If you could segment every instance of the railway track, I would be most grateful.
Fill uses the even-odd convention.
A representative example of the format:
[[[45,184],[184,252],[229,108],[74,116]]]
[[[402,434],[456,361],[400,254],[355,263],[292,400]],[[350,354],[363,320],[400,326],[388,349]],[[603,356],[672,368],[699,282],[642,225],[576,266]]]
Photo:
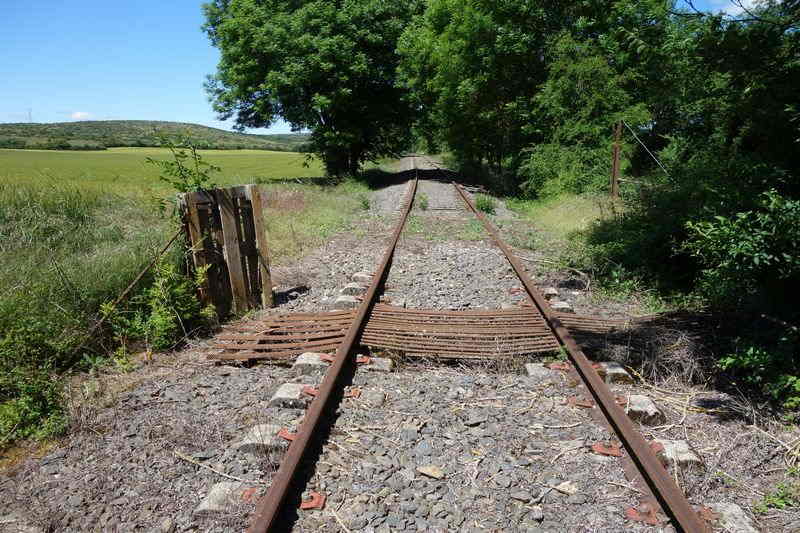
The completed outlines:
[[[281,512],[293,491],[303,490],[299,470],[326,418],[331,416],[342,394],[343,376],[355,370],[356,350],[360,345],[402,351],[408,355],[436,354],[439,358],[467,359],[485,356],[511,358],[547,351],[562,350],[569,362],[559,368],[572,375],[584,392],[584,400],[596,406],[601,418],[599,422],[611,430],[625,452],[625,467],[642,495],[639,505],[628,510],[629,519],[656,525],[659,512],[665,515],[674,528],[681,531],[707,531],[707,525],[689,503],[661,463],[654,448],[636,429],[615,396],[573,338],[569,328],[602,330],[615,327],[589,317],[568,316],[553,312],[513,252],[502,240],[493,224],[479,211],[461,185],[452,184],[454,194],[483,225],[494,244],[500,249],[516,275],[529,304],[514,310],[470,311],[411,310],[380,303],[379,297],[385,286],[397,245],[411,211],[418,185],[418,179],[411,179],[393,231],[387,242],[386,250],[357,309],[322,314],[312,313],[273,317],[265,323],[222,335],[214,359],[291,359],[305,351],[335,351],[329,368],[284,456],[267,492],[258,502],[248,532],[257,533],[282,529]],[[453,210],[452,206],[440,206],[445,210]]]

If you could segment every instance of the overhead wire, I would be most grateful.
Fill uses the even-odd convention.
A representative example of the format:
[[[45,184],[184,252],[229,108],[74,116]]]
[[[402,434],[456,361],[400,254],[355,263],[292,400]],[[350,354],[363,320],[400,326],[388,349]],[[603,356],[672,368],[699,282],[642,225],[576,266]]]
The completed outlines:
[[[670,174],[661,162],[648,148],[639,138],[634,131],[623,119],[622,122],[628,129],[639,143],[653,159],[667,176],[670,177]]]

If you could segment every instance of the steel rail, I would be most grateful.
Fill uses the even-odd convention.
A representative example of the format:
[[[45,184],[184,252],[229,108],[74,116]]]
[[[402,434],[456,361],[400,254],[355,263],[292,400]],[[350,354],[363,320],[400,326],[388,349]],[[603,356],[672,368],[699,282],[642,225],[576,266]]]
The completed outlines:
[[[460,186],[454,182],[452,183],[467,206],[478,218],[497,246],[501,249],[522,283],[530,299],[544,317],[558,340],[565,349],[575,369],[629,454],[643,479],[664,511],[673,521],[673,525],[686,532],[705,532],[709,529],[693,509],[681,491],[671,478],[640,432],[636,430],[627,414],[615,401],[614,395],[592,367],[591,363],[558,317],[550,309],[544,297],[535,286],[519,260],[501,238],[494,226],[475,206]]]
[[[335,358],[325,375],[316,396],[309,407],[302,424],[290,445],[267,492],[258,502],[252,523],[247,530],[248,533],[264,533],[277,526],[275,522],[302,460],[330,400],[338,386],[342,372],[346,365],[353,365],[352,350],[357,344],[381,285],[385,282],[396,246],[412,207],[417,185],[417,178],[409,183],[406,201],[395,229],[388,242],[388,247],[349,329],[343,341],[336,351]]]

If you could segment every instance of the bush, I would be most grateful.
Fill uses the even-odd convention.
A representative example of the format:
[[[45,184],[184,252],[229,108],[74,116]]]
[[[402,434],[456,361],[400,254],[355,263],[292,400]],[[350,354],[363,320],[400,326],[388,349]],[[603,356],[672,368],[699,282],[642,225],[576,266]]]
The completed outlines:
[[[117,331],[110,327],[99,331],[92,343],[87,341],[87,333],[100,316],[103,304],[116,298],[150,259],[163,241],[169,224],[157,216],[145,201],[84,191],[66,186],[52,185],[49,180],[25,185],[0,183],[0,311],[0,441],[31,437],[40,438],[55,434],[63,429],[65,420],[61,400],[62,374],[72,368],[102,362],[117,346]],[[198,315],[190,300],[193,285],[178,273],[180,254],[174,252],[157,270],[144,278],[119,313],[127,316],[138,313],[146,327],[146,341],[153,346],[169,346],[184,335],[181,325],[168,324],[167,312],[187,313],[189,320],[180,319],[187,328],[196,327]]]
[[[798,359],[798,347],[800,339],[797,328],[791,328],[787,334],[785,330],[774,331],[777,342],[767,338],[761,339],[753,339],[752,335],[747,338],[736,339],[736,348],[730,353],[720,359],[718,364],[721,369],[731,372],[735,377],[787,408],[794,409],[800,407],[800,359]]]
[[[362,210],[369,211],[371,203],[369,193],[363,192],[358,194],[358,199],[360,206]]]
[[[610,158],[607,150],[593,149],[580,145],[567,146],[556,144],[539,144],[527,151],[528,156],[521,165],[519,170],[521,182],[520,188],[525,196],[546,198],[564,194],[579,194],[589,192],[596,192],[608,189]]]
[[[786,291],[786,287],[797,286],[800,281],[800,201],[785,198],[773,190],[761,194],[758,209],[739,212],[730,216],[717,216],[710,220],[694,222],[690,221],[686,224],[689,234],[683,247],[702,265],[698,287],[711,301],[722,304],[737,303],[758,295],[761,305],[776,307],[786,306],[795,297]]]
[[[196,296],[197,289],[203,282],[207,269],[199,270],[194,281],[179,273],[174,262],[162,261],[156,265],[152,284],[130,302],[126,309],[119,311],[111,309],[110,305],[104,305],[103,314],[109,316],[115,336],[121,346],[125,347],[132,341],[143,342],[149,351],[157,351],[171,348],[182,339],[203,329],[215,318],[215,312],[213,306],[202,307]]]
[[[494,199],[490,196],[481,194],[477,194],[475,197],[475,204],[477,209],[484,212],[488,214],[495,214],[496,207],[496,203]]]

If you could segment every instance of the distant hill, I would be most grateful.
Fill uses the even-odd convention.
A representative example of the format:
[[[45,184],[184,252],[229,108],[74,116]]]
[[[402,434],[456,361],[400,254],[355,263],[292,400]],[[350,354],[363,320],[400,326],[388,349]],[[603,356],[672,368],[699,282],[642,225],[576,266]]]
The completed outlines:
[[[163,121],[117,120],[107,121],[86,121],[55,123],[0,123],[0,148],[55,149],[80,150],[100,150],[112,147],[146,147],[161,146],[159,135],[174,136],[188,134],[194,141],[198,147],[209,149],[258,149],[282,151],[299,151],[308,140],[309,134],[274,134],[262,135],[237,133],[195,124]]]

